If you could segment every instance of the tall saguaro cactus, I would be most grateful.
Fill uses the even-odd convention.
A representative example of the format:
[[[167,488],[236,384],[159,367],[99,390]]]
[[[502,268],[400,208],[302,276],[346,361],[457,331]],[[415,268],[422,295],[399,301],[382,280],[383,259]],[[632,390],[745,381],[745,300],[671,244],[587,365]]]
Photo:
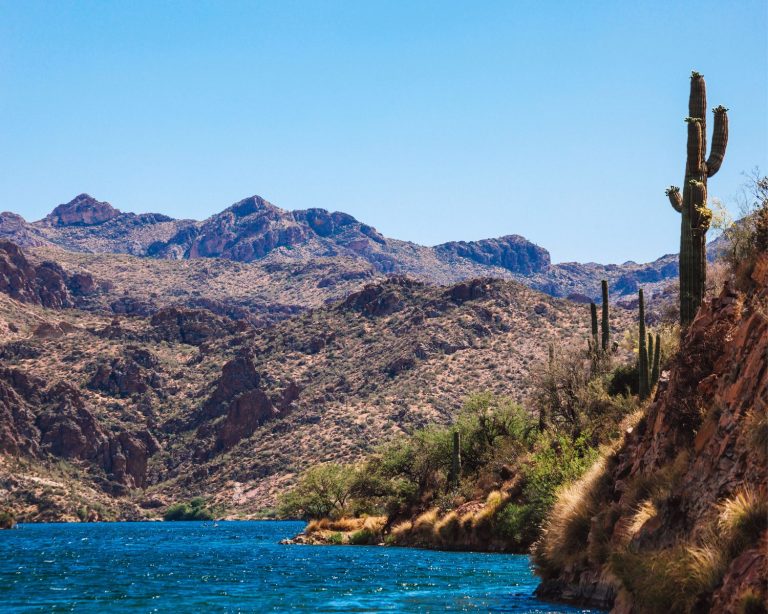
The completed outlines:
[[[706,158],[706,85],[702,75],[694,71],[691,76],[689,103],[689,115],[686,119],[687,125],[687,157],[682,195],[679,187],[671,186],[665,191],[672,206],[681,216],[681,229],[679,263],[680,267],[680,324],[687,325],[692,321],[703,299],[706,277],[706,233],[711,222],[712,212],[707,207],[707,179],[717,173],[724,158],[728,137],[728,122],[727,109],[722,106],[714,107],[714,126],[710,155]]]
[[[639,354],[638,358],[639,384],[639,396],[641,400],[647,398],[650,393],[650,389],[648,365],[648,353],[646,333],[644,297],[642,289],[639,289]]]
[[[601,326],[602,340],[601,338],[602,346],[602,351],[607,352],[609,348],[610,338],[609,312],[608,299],[608,284],[607,280],[601,280],[602,298]]]

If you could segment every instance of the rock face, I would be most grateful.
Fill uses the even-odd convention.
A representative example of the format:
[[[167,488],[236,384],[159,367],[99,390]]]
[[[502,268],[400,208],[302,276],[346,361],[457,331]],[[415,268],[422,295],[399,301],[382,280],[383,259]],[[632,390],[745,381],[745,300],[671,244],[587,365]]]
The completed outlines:
[[[262,379],[248,353],[244,353],[225,364],[215,389],[202,407],[201,418],[209,419],[224,415],[224,418],[213,426],[206,424],[197,432],[203,436],[207,435],[213,427],[215,434],[211,455],[227,450],[243,439],[252,435],[258,426],[267,421],[285,414],[299,397],[300,389],[295,383],[291,383],[280,392],[277,399],[270,398],[264,389]]]
[[[681,350],[667,377],[662,380],[653,402],[640,424],[627,435],[612,464],[608,478],[610,487],[598,506],[601,511],[593,518],[585,549],[601,535],[610,535],[610,543],[619,549],[638,509],[635,484],[654,479],[665,473],[676,475],[671,495],[656,505],[656,513],[637,528],[623,547],[640,554],[669,548],[684,538],[695,544],[710,528],[718,505],[747,486],[758,493],[768,491],[768,453],[753,441],[756,419],[768,412],[768,319],[762,306],[768,298],[768,254],[763,254],[754,271],[755,292],[750,296],[739,295],[727,286],[719,296],[704,304],[682,342]],[[565,570],[555,577],[547,577],[537,592],[543,597],[610,608],[617,594],[616,612],[635,612],[630,596],[600,561],[592,561],[582,566]],[[728,564],[724,579],[714,593],[700,597],[701,611],[732,612],[747,589],[768,600],[765,571],[768,565],[768,531],[763,531],[761,538]]]
[[[0,291],[22,302],[31,303],[54,309],[61,309],[75,306],[77,296],[84,296],[94,291],[94,281],[90,275],[80,274],[70,277],[57,263],[46,261],[36,266],[29,262],[22,250],[14,243],[0,239]]]
[[[89,462],[101,468],[115,484],[119,494],[122,487],[141,487],[145,484],[147,461],[159,448],[155,439],[146,430],[133,433],[124,431],[116,434],[108,434],[88,408],[80,391],[69,383],[60,382],[46,388],[43,381],[28,376],[18,369],[0,368],[0,452],[16,455],[48,455],[64,459]]]
[[[437,253],[443,255],[453,255],[472,260],[481,264],[497,266],[522,275],[545,272],[551,265],[549,252],[518,235],[508,235],[503,237],[472,242],[450,242],[434,247]]]
[[[67,203],[58,206],[44,219],[48,224],[56,226],[92,226],[101,224],[120,215],[120,211],[111,206],[109,202],[98,201],[87,194],[80,194]]]

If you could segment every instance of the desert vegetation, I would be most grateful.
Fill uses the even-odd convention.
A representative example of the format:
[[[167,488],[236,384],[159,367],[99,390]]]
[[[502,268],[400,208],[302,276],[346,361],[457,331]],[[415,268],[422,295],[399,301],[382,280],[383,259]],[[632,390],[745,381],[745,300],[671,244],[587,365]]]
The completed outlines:
[[[765,404],[759,398],[765,388],[765,351],[768,338],[766,302],[768,266],[768,181],[756,174],[752,179],[743,219],[725,230],[725,245],[721,250],[723,282],[719,294],[702,307],[670,361],[670,375],[663,394],[637,412],[633,427],[602,453],[590,471],[576,482],[560,490],[532,551],[538,574],[545,580],[541,594],[562,595],[556,584],[567,585],[583,599],[609,606],[616,596],[640,612],[765,611],[764,557],[768,528],[768,478],[765,467],[768,433]],[[582,577],[590,577],[599,588],[587,594],[582,587]],[[729,466],[722,460],[740,449],[743,456]],[[728,485],[722,489],[711,486],[715,477]],[[707,381],[718,381],[717,386],[707,387]],[[665,346],[654,339],[655,347]]]
[[[205,499],[201,497],[196,497],[187,502],[174,504],[168,507],[163,516],[164,521],[204,521],[213,520],[214,514],[206,505]]]
[[[596,306],[591,304],[592,336],[584,338],[582,348],[568,350],[550,345],[547,359],[536,369],[528,408],[492,393],[477,393],[469,397],[451,424],[425,426],[379,447],[362,462],[347,464],[327,464],[311,468],[301,475],[295,486],[281,496],[279,510],[284,517],[314,518],[304,533],[317,539],[319,523],[359,523],[362,517],[385,517],[375,540],[389,544],[467,550],[526,551],[536,539],[560,489],[585,475],[619,436],[635,420],[642,399],[637,394],[643,382],[641,364],[645,360],[646,388],[650,392],[651,371],[658,371],[669,358],[670,335],[674,335],[675,327],[660,327],[655,337],[646,332],[643,324],[622,343],[612,342],[607,289],[604,285],[604,304],[599,332]],[[638,339],[646,340],[646,333],[658,349],[649,367],[648,351],[637,353]],[[346,538],[337,543],[356,543]],[[326,537],[333,535],[327,525]]]

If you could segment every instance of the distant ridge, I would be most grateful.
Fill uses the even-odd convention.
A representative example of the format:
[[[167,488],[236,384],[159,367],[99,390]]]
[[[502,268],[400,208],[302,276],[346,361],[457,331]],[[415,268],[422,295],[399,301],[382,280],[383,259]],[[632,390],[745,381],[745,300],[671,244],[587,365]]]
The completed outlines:
[[[429,283],[446,284],[483,276],[513,279],[554,296],[585,300],[597,298],[600,279],[608,279],[614,298],[635,293],[639,284],[661,287],[677,275],[677,258],[669,255],[647,264],[604,265],[593,263],[570,263],[552,264],[549,252],[521,236],[513,234],[476,241],[454,241],[430,247],[385,237],[374,228],[343,212],[332,212],[323,208],[287,211],[256,195],[244,199],[203,221],[179,220],[158,213],[138,214],[123,211],[84,192],[65,204],[59,205],[41,221],[29,222],[11,212],[0,213],[0,236],[25,247],[57,247],[73,253],[122,254],[172,260],[219,258],[242,263],[310,263],[319,259],[338,259],[341,271],[354,261],[353,270],[368,267],[373,275],[406,274]]]

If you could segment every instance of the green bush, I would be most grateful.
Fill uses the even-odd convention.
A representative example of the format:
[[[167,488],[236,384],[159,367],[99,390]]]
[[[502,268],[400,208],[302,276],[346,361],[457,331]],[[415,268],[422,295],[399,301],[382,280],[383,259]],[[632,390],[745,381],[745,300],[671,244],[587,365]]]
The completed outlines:
[[[295,487],[279,497],[278,505],[280,516],[287,518],[308,518],[339,517],[345,514],[351,499],[352,489],[356,474],[353,466],[330,463],[326,463],[310,468],[301,475]]]
[[[15,525],[15,519],[12,513],[2,510],[4,511],[0,511],[0,529],[12,529]]]
[[[163,518],[167,521],[209,521],[214,519],[212,511],[205,507],[205,500],[199,496],[186,503],[179,503],[171,505],[166,511]]]
[[[371,545],[377,543],[379,537],[374,532],[368,529],[362,529],[353,533],[349,537],[349,543],[353,545]]]

